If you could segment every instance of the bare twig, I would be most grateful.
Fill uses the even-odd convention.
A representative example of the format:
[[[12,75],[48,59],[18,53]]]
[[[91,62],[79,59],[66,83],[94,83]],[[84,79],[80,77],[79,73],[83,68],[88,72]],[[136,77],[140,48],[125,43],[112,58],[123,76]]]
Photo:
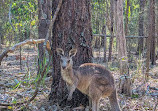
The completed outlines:
[[[60,9],[62,4],[62,0],[59,0],[59,2],[56,10],[50,24],[49,27],[46,37],[44,44],[44,49],[46,49],[47,42],[49,37],[49,35],[51,32],[53,28],[57,15]]]
[[[127,38],[147,38],[149,36],[134,36],[130,35],[132,36],[124,36]],[[93,36],[97,36],[104,37],[105,35],[103,34],[93,34]],[[106,35],[107,37],[117,37],[114,35],[115,36],[110,35]]]

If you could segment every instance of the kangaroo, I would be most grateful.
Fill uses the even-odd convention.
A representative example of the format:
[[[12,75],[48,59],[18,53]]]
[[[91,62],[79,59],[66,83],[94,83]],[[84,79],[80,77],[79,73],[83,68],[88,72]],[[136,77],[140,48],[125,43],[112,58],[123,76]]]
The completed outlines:
[[[113,76],[104,66],[97,64],[91,63],[87,63],[80,65],[78,69],[76,70],[73,69],[73,64],[72,57],[76,55],[77,51],[77,49],[71,49],[67,55],[67,57],[63,50],[64,49],[58,48],[56,50],[58,55],[61,57],[60,63],[61,67],[61,75],[63,79],[66,83],[68,87],[69,91],[68,100],[71,100],[73,92],[74,92],[76,88],[80,90],[83,93],[89,96],[89,97],[92,101],[92,111],[99,111],[99,101],[101,98],[108,97],[110,101],[111,109],[113,111],[121,111],[119,105],[117,101],[117,97],[115,85]]]

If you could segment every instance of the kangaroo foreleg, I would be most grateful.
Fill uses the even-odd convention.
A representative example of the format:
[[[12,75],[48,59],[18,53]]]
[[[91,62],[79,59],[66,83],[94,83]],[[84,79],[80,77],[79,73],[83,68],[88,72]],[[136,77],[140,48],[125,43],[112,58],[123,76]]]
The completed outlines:
[[[76,80],[74,84],[71,86],[70,85],[70,90],[67,100],[71,100],[72,99],[72,95],[75,90],[76,89],[78,84],[78,80]]]

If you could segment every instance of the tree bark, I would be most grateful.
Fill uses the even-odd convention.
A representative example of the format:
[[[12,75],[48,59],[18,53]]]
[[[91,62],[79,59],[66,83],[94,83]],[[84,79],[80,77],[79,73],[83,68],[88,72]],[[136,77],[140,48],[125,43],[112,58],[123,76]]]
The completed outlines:
[[[2,41],[1,43],[2,39],[1,38],[2,38],[0,33],[0,50],[2,49]]]
[[[125,32],[125,36],[128,36],[128,32],[129,32],[128,28],[129,16],[128,18],[129,12],[129,10],[130,6],[129,8],[130,4],[130,0],[125,0],[126,9],[125,12],[125,30],[124,28]],[[131,48],[131,41],[133,40],[129,39],[126,39],[127,46],[128,58],[131,58],[131,50],[130,52]],[[132,60],[128,59],[129,62]],[[126,5],[126,3],[127,3],[127,4]]]
[[[151,18],[148,18],[152,20],[148,23],[150,23],[149,30],[149,36],[151,36],[151,45],[150,43],[151,47],[150,45],[150,52],[151,50],[150,54],[151,62],[152,65],[156,65],[156,61],[155,48],[155,0],[151,0],[150,3],[150,13],[149,17]]]
[[[114,29],[115,33],[114,31],[115,35],[117,32],[117,0],[114,0]],[[116,41],[116,51],[118,51],[118,43]],[[116,40],[117,40],[117,39],[116,38]]]
[[[128,69],[128,59],[127,57],[126,42],[124,30],[123,23],[123,2],[124,1],[120,0],[115,1],[117,2],[117,18],[116,33],[117,40],[118,50],[118,56],[120,64],[120,73],[121,77],[120,81],[121,79],[120,83],[121,93],[123,93],[130,96],[131,94],[131,86],[130,75]]]
[[[109,51],[108,61],[110,62],[111,61],[112,49],[113,45],[114,31],[114,24],[113,26],[114,22],[114,1],[112,0],[110,1],[110,5],[111,11],[110,9],[111,13],[111,17],[110,15],[111,21],[111,27],[110,32],[111,36],[110,40]]]
[[[104,57],[103,62],[107,62],[106,61],[107,56],[106,58],[107,45],[107,41],[106,34],[107,36],[106,31],[106,26],[107,25],[103,26],[102,30],[102,34],[104,34],[104,40],[103,38],[104,44]],[[107,21],[106,20],[106,22],[107,22]]]
[[[155,34],[157,38],[157,42],[156,46],[158,46],[158,1],[156,0],[155,3],[155,13],[156,19],[155,17],[156,20],[155,26],[156,25],[155,27],[157,29],[155,31],[156,33]],[[157,53],[157,58],[155,59],[158,59],[158,50]]]
[[[0,22],[0,31],[1,29],[0,38],[0,51],[1,53],[2,45],[2,41],[3,33],[2,28],[2,24]]]
[[[129,22],[128,16],[129,12],[130,0],[127,0],[127,4],[126,13],[126,17],[125,21],[126,19],[125,28],[125,34],[127,37],[128,33],[128,20]]]
[[[68,102],[66,101],[67,97],[67,93],[65,82],[62,80],[60,70],[59,57],[58,57],[56,52],[56,48],[61,48],[67,53],[71,48],[76,47],[78,50],[77,55],[73,58],[74,64],[74,68],[76,68],[80,65],[87,62],[91,62],[92,54],[91,44],[92,38],[91,20],[91,16],[90,9],[91,11],[90,4],[90,0],[83,0],[79,2],[75,0],[64,0],[53,27],[52,32],[52,47],[53,55],[52,53],[53,71],[53,80],[51,88],[50,99],[54,101],[54,102],[58,102],[58,104],[64,106],[69,105],[72,107],[79,106],[80,104],[87,105],[88,103],[88,98],[84,95],[81,92],[77,91],[74,92],[72,100]],[[53,11],[52,14],[54,14],[54,12],[57,6],[58,2],[58,0],[54,0],[52,3],[52,7]]]
[[[96,37],[95,42],[95,48],[97,48],[98,50],[100,43],[100,37]],[[96,34],[97,34],[101,33],[99,31],[99,21],[97,17],[96,22]]]
[[[146,61],[146,71],[145,80],[148,81],[150,65],[150,59],[151,57],[151,61],[153,65],[155,61],[155,54],[154,56],[155,52],[155,43],[151,43],[156,41],[152,41],[155,40],[155,14],[154,16],[155,12],[154,14],[154,8],[155,0],[150,0],[149,5],[149,22],[148,26],[149,24],[148,29],[149,27],[148,31],[149,29],[148,33],[147,46],[147,54],[146,58],[147,56]]]
[[[139,26],[138,30],[139,36],[144,36],[144,5],[145,1],[144,0],[140,0],[139,2],[140,8],[139,21]],[[138,38],[138,45],[137,54],[141,54],[143,51],[144,38]]]

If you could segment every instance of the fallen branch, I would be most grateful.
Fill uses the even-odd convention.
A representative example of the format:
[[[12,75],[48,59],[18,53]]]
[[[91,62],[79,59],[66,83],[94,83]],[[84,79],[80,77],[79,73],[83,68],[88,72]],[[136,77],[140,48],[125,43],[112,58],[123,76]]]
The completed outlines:
[[[158,98],[158,93],[149,93],[148,95],[152,96],[153,97],[157,96]]]
[[[154,90],[158,91],[158,88],[154,87],[152,87],[148,85],[147,88],[147,95],[149,95],[153,97],[157,96],[158,98],[158,92],[155,92],[149,93],[149,90]]]
[[[148,85],[149,89],[155,90],[158,90],[158,88],[149,86]]]
[[[24,41],[16,44],[12,47],[11,48],[7,48],[5,51],[4,50],[0,56],[0,66],[3,58],[8,56],[8,53],[13,53],[14,51],[22,46],[26,45],[27,44],[37,44],[45,42],[45,39],[36,39],[38,40],[32,39],[28,39]],[[47,43],[46,48],[49,53],[52,53],[48,40]]]

